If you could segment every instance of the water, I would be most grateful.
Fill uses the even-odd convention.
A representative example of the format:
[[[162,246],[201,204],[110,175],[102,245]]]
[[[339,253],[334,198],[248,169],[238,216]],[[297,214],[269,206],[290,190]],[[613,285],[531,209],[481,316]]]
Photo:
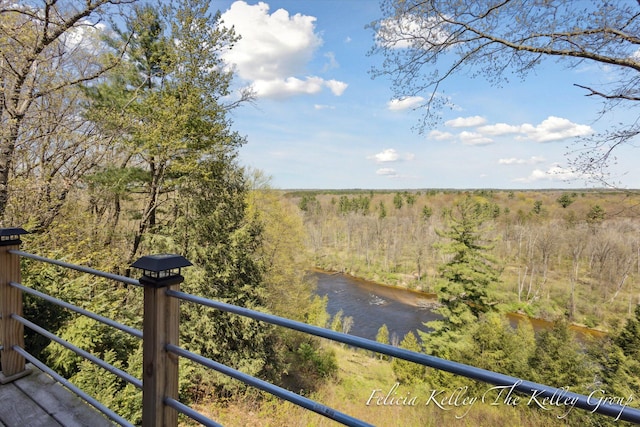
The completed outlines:
[[[375,340],[378,330],[384,323],[388,326],[390,339],[395,334],[399,342],[410,331],[422,330],[426,332],[430,331],[423,323],[442,317],[421,304],[429,300],[424,295],[404,289],[390,287],[340,274],[313,272],[318,281],[316,293],[321,296],[328,295],[328,301],[327,310],[332,317],[342,308],[344,317],[352,317],[354,321],[349,333],[361,337]],[[554,323],[540,319],[533,319],[517,313],[507,313],[507,318],[515,329],[520,321],[530,321],[535,331],[551,328]],[[599,338],[606,336],[605,332],[571,324],[570,328],[576,333],[576,337],[582,341],[588,337]],[[416,334],[417,339],[421,338]]]
[[[379,328],[385,323],[389,331],[389,337],[393,340],[393,335],[397,337],[398,343],[410,331],[422,330],[429,331],[423,323],[440,318],[439,316],[423,306],[426,298],[417,293],[403,289],[393,288],[357,279],[346,275],[315,272],[314,274],[317,279],[317,286],[316,293],[321,296],[328,296],[327,310],[332,317],[341,309],[344,317],[353,317],[353,324],[348,333],[357,336],[375,340]]]

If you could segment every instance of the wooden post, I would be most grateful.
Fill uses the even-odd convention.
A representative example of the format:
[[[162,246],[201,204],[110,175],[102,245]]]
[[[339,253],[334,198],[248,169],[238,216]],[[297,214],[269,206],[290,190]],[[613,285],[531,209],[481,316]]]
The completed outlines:
[[[177,426],[177,411],[163,403],[165,396],[178,400],[178,356],[166,351],[165,344],[173,344],[178,345],[179,313],[179,300],[166,296],[166,287],[156,287],[145,285],[144,294],[143,345],[143,410],[142,425],[146,427]],[[167,287],[170,289],[179,290],[179,284]]]
[[[22,292],[18,289],[9,285],[10,282],[21,283],[20,256],[9,253],[10,250],[19,250],[21,242],[18,235],[26,233],[23,229],[0,229],[0,323],[0,339],[3,349],[0,353],[0,360],[2,367],[2,371],[0,375],[0,383],[6,383],[31,373],[25,369],[25,358],[13,350],[14,345],[24,348],[24,326],[19,322],[11,317],[12,313],[22,316],[23,311]]]
[[[163,402],[166,397],[178,400],[178,356],[165,350],[168,344],[179,345],[179,300],[166,295],[166,289],[178,291],[183,278],[178,272],[181,267],[191,265],[189,261],[178,255],[155,255],[141,258],[131,266],[144,270],[140,282],[144,287],[143,351],[143,404],[142,427],[176,427],[178,423],[177,411]]]

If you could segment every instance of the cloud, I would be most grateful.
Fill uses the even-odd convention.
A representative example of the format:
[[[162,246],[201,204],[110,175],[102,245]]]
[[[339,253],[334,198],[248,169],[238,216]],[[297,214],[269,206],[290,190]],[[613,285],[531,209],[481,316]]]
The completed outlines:
[[[374,160],[377,163],[385,163],[403,161],[411,161],[415,159],[415,155],[411,153],[407,153],[402,156],[393,148],[389,148],[384,150],[381,152],[366,158]]]
[[[348,86],[349,85],[345,83],[340,81],[334,80],[324,81],[325,86],[329,88],[333,94],[337,96],[341,96],[344,92]]]
[[[553,164],[546,172],[540,169],[534,169],[528,177],[522,178],[514,179],[515,182],[530,183],[538,181],[566,181],[584,178],[586,178],[584,174],[575,171],[571,169],[562,167],[557,164]]]
[[[285,79],[259,80],[254,81],[252,87],[258,97],[282,98],[294,95],[303,94],[315,94],[320,93],[324,84],[324,80],[318,77],[307,77],[304,81],[295,77],[289,77]]]
[[[445,132],[437,130],[433,130],[428,134],[427,138],[430,139],[442,141],[446,140],[450,140],[454,139],[454,135],[448,132]]]
[[[376,153],[373,157],[378,163],[393,162],[397,161],[398,160],[400,156],[399,155],[395,149],[386,149],[381,152],[377,154]]]
[[[335,106],[320,104],[314,104],[314,108],[317,110],[331,109],[331,110],[335,109]]]
[[[381,168],[376,171],[377,176],[378,175],[379,175],[391,177],[397,177],[398,175],[395,169],[391,168]]]
[[[457,128],[462,127],[471,127],[483,125],[486,121],[486,119],[480,116],[473,116],[469,117],[461,117],[451,120],[445,121],[445,126]]]
[[[419,106],[423,103],[425,99],[419,96],[412,96],[399,99],[393,99],[387,103],[387,108],[392,111],[400,111],[415,108]]]
[[[326,72],[332,69],[339,68],[339,64],[336,59],[335,57],[335,53],[331,52],[324,53],[324,57],[327,58],[327,62],[324,66],[322,72]]]
[[[258,97],[266,97],[281,98],[301,94],[317,94],[324,88],[328,88],[337,96],[341,95],[347,87],[346,83],[338,82],[334,80],[326,81],[319,77],[312,76],[300,77],[307,74],[307,66],[323,42],[320,36],[315,33],[315,17],[299,14],[291,15],[283,8],[269,14],[269,4],[262,2],[250,6],[244,1],[235,1],[222,16],[223,26],[232,27],[241,38],[235,43],[233,48],[223,53],[223,58],[227,64],[234,66],[239,77],[251,83]],[[330,69],[337,66],[337,62],[331,54],[327,54]]]
[[[477,131],[483,134],[494,136],[498,136],[502,135],[518,133],[520,132],[520,126],[509,125],[505,123],[497,123],[497,124],[482,126],[476,129]]]
[[[544,162],[546,160],[542,157],[534,156],[528,159],[506,158],[499,159],[497,163],[504,165],[513,165],[532,164],[536,164]]]
[[[461,142],[466,145],[487,145],[493,143],[493,139],[486,137],[479,133],[466,131],[462,131],[459,135]]]
[[[537,125],[526,123],[518,125],[512,125],[505,123],[500,123],[485,125],[486,119],[480,116],[473,116],[469,117],[461,117],[445,122],[446,126],[455,128],[468,127],[475,127],[474,131],[463,131],[458,136],[463,143],[469,145],[485,145],[493,142],[492,137],[504,136],[510,134],[515,135],[514,139],[521,141],[549,142],[589,135],[594,132],[590,126],[577,124],[565,118],[550,116]],[[453,139],[453,135],[447,132],[434,130],[429,134],[429,138],[438,140]]]
[[[550,116],[537,126],[526,124],[521,125],[520,131],[524,136],[518,139],[529,139],[538,142],[550,142],[575,137],[588,135],[593,133],[593,129],[587,125],[580,125],[573,123],[567,119],[553,116]]]

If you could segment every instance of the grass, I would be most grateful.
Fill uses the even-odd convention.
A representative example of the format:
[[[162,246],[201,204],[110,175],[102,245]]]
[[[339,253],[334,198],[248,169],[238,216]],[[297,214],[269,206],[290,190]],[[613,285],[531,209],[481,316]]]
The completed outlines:
[[[319,389],[309,397],[336,410],[380,427],[395,427],[400,425],[404,427],[457,426],[491,426],[498,425],[521,426],[538,426],[571,425],[570,415],[563,423],[547,413],[525,405],[510,407],[502,402],[496,405],[480,401],[481,392],[466,397],[478,397],[474,405],[462,405],[462,395],[458,398],[459,406],[444,404],[441,409],[429,398],[434,391],[426,384],[400,385],[394,388],[396,381],[390,362],[379,359],[364,351],[358,351],[336,344],[327,344],[335,349],[339,364],[339,371],[336,377],[321,385]],[[264,397],[259,399],[255,397],[236,400],[227,404],[221,404],[211,401],[198,405],[195,409],[225,426],[270,427],[312,427],[335,426],[340,424],[325,417],[298,407],[292,404],[273,397]],[[439,399],[456,396],[457,386],[453,386],[449,389],[436,390]],[[393,398],[401,404],[394,404]],[[486,385],[487,390],[492,386]]]

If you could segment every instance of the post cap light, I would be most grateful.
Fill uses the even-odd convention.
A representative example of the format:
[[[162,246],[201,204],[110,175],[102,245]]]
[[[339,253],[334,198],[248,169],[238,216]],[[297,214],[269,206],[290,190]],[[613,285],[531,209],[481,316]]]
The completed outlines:
[[[22,228],[16,228],[0,228],[0,246],[17,245],[21,244],[20,236],[24,234],[28,234],[28,232]]]
[[[166,286],[181,282],[183,278],[180,273],[183,267],[191,266],[193,264],[182,256],[175,254],[160,254],[156,255],[150,255],[141,257],[130,266],[142,270],[143,276],[140,280],[142,284],[148,284],[156,286]]]

